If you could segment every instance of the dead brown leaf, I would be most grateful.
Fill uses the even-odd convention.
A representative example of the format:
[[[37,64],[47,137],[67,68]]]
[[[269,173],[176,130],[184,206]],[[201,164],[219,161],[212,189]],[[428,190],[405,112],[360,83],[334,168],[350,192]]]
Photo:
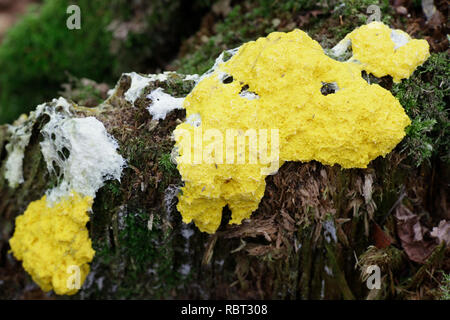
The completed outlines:
[[[404,205],[397,206],[395,217],[397,218],[397,232],[403,248],[407,254],[410,260],[420,263],[424,263],[436,246],[436,242],[434,241],[427,240],[424,236],[427,231],[427,228],[421,225],[419,217],[413,213]]]

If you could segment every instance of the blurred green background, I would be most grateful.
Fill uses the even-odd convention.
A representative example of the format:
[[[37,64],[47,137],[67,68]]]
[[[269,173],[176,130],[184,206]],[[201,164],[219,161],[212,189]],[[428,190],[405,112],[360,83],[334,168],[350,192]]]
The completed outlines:
[[[201,17],[210,6],[209,0],[183,1],[179,0],[171,1],[159,0],[147,1],[107,0],[80,0],[76,1],[58,0],[46,0],[28,5],[26,12],[5,35],[0,45],[0,124],[13,121],[22,113],[30,111],[38,104],[53,98],[57,95],[62,83],[67,82],[68,76],[83,77],[113,85],[122,72],[136,71],[141,72],[155,72],[161,70],[175,55],[182,39],[195,32],[201,22]],[[66,11],[70,4],[77,4],[81,10],[81,30],[69,30],[66,26],[66,21],[70,15]]]

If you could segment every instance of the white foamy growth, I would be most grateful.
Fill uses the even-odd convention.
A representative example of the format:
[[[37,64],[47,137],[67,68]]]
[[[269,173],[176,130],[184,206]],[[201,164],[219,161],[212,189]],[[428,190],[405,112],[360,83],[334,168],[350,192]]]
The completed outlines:
[[[450,221],[442,220],[441,220],[438,226],[433,228],[430,234],[433,237],[437,239],[440,244],[443,240],[445,242],[447,246],[450,246]]]
[[[331,52],[334,56],[339,57],[344,55],[347,51],[351,45],[351,40],[349,39],[345,39],[345,38],[342,40],[331,49]]]
[[[65,98],[61,97],[57,98],[59,99],[54,99],[53,98],[52,103],[56,104],[56,108],[64,108],[62,109],[66,112],[69,112],[71,105]]]
[[[107,96],[110,97],[115,93],[116,89],[114,88],[110,89],[107,91]]]
[[[180,187],[175,185],[169,185],[166,189],[164,193],[164,203],[166,211],[169,215],[174,209],[178,194],[180,190]]]
[[[55,113],[42,130],[45,139],[41,144],[41,150],[50,173],[56,174],[61,180],[57,186],[47,192],[47,198],[50,203],[57,201],[74,191],[83,195],[94,197],[97,190],[103,185],[106,180],[115,179],[120,180],[122,170],[125,165],[125,160],[117,153],[118,143],[107,133],[103,124],[94,117],[80,118],[71,118],[64,114]]]
[[[332,239],[335,242],[337,242],[336,228],[335,227],[334,222],[330,220],[325,220],[322,225],[324,229],[324,234],[325,240],[329,243],[330,243]]]
[[[54,112],[54,108],[58,108],[67,113],[69,112],[70,104],[66,99],[61,97],[58,99],[54,99],[51,103],[47,104],[45,103],[37,106],[35,111],[30,112],[30,116],[23,115],[12,125],[8,126],[8,131],[11,135],[9,143],[5,146],[8,154],[5,166],[5,177],[8,181],[8,183],[11,188],[15,188],[19,185],[24,182],[23,171],[23,163],[25,148],[29,143],[32,132],[33,124],[34,126],[36,120],[41,114],[45,113],[50,115],[51,112]]]
[[[197,83],[208,77],[213,74],[216,69],[223,63],[227,61],[233,56],[237,53],[240,47],[239,47],[232,49],[224,51],[223,51],[215,61],[214,65],[206,72],[200,77],[198,79]],[[229,57],[227,58],[229,59],[225,60],[225,56]]]
[[[176,72],[170,71],[165,71],[164,73],[156,74],[141,75],[135,72],[127,73],[123,74],[131,77],[131,84],[129,89],[125,93],[125,99],[133,105],[136,100],[142,95],[144,89],[151,83],[156,81],[163,82],[168,80],[171,75],[176,75]],[[200,80],[200,76],[196,74],[191,75],[186,75],[182,81],[193,81],[197,82]],[[116,92],[117,84],[115,88],[108,91],[108,96],[111,96]]]
[[[24,153],[25,149],[29,142],[31,136],[32,122],[28,122],[23,124],[8,126],[8,131],[11,135],[10,142],[6,146],[7,155],[8,154],[5,167],[5,177],[8,181],[10,188],[16,188],[20,184],[24,182],[23,173],[23,163]]]
[[[131,80],[131,84],[129,89],[125,92],[125,99],[133,105],[136,100],[141,94],[144,88],[148,85],[150,81],[149,77],[145,77],[140,75],[135,72],[131,72],[133,73],[127,73],[126,75],[130,76]]]
[[[151,82],[157,81],[164,82],[162,81],[167,81],[170,74],[175,74],[175,72],[169,71],[165,71],[164,73],[156,74],[149,74],[148,76]]]
[[[188,239],[194,235],[194,230],[191,229],[186,227],[183,227],[181,233],[184,238],[188,240],[190,240]]]
[[[243,91],[238,95],[241,97],[246,99],[251,100],[259,99],[259,95],[256,94],[252,92],[245,90]]]
[[[192,74],[194,75],[186,75],[184,79],[186,81],[195,81],[197,82],[200,78],[201,77],[197,74]]]
[[[186,123],[187,123],[194,127],[198,127],[201,126],[202,120],[200,114],[196,113],[191,115],[186,119]]]
[[[189,274],[191,270],[191,266],[188,264],[182,264],[179,269],[179,272],[184,276],[190,275]]]
[[[152,91],[147,97],[153,101],[147,109],[155,120],[165,119],[168,113],[176,109],[182,109],[183,107],[184,98],[176,98],[164,92],[162,88],[158,88]]]
[[[393,41],[395,45],[394,48],[395,50],[407,44],[410,40],[410,38],[408,34],[400,30],[394,30],[392,29],[390,36],[391,40]]]
[[[330,276],[333,276],[333,272],[331,268],[325,265],[324,268],[325,272]]]

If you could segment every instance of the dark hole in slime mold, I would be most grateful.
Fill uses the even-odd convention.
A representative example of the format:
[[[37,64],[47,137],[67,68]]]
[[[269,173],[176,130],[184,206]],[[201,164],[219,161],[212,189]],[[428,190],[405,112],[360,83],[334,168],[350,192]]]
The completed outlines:
[[[232,83],[234,81],[233,76],[227,75],[222,81],[222,83],[227,84]]]

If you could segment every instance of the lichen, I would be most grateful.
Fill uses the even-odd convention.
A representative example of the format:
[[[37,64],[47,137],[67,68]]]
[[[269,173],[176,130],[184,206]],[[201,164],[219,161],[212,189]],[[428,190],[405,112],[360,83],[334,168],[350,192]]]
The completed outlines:
[[[357,61],[340,62],[327,57],[319,44],[302,31],[295,30],[288,33],[273,32],[268,37],[245,43],[229,61],[218,63],[198,84],[186,98],[184,104],[188,121],[179,125],[175,131],[176,147],[179,153],[177,160],[179,170],[185,183],[177,206],[186,224],[193,220],[201,231],[212,233],[216,231],[221,221],[223,207],[228,205],[232,212],[230,223],[239,223],[250,216],[257,208],[265,190],[265,176],[275,172],[284,161],[306,161],[316,160],[328,165],[338,164],[345,168],[365,168],[370,161],[391,151],[403,138],[410,121],[400,104],[391,93],[376,84],[370,85],[361,76],[361,72],[366,66]],[[245,140],[252,137],[252,130],[259,134],[258,143],[245,144],[245,151],[240,154],[248,162],[236,165],[235,160],[237,147],[234,143],[235,136]],[[323,86],[334,82],[340,90],[325,94],[321,92]],[[263,137],[260,130],[277,131],[279,136]],[[228,135],[227,131],[235,130],[231,145],[223,143]],[[240,95],[244,91],[251,91],[258,99],[249,99]],[[396,69],[394,64],[391,68],[396,78],[403,70],[403,64]],[[195,127],[190,120],[194,115],[201,120]],[[232,157],[224,162],[224,153],[231,153]],[[252,155],[258,159],[257,163],[250,162]],[[412,48],[406,45],[397,50]],[[358,34],[365,34],[362,26]],[[405,51],[404,58],[408,58],[409,51]],[[279,146],[279,159],[275,156]],[[416,58],[416,51],[409,54]],[[267,150],[275,151],[268,156]],[[205,136],[208,131],[215,134]],[[197,144],[203,138],[202,145]],[[369,37],[373,31],[370,27]]]

